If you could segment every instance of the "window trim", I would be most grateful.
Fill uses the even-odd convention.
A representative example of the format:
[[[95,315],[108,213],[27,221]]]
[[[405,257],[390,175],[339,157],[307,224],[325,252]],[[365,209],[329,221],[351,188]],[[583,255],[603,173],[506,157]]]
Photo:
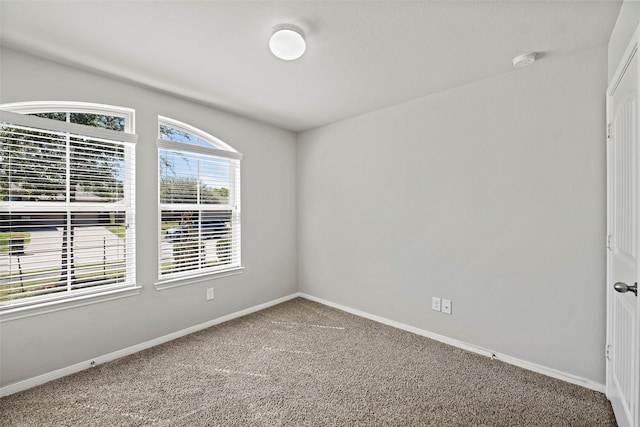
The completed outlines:
[[[84,136],[107,142],[116,141],[129,144],[133,156],[127,169],[127,177],[131,182],[126,191],[129,209],[128,215],[133,223],[127,235],[131,242],[127,242],[127,246],[132,245],[134,257],[131,261],[124,261],[132,268],[127,272],[128,284],[104,285],[83,292],[76,290],[70,294],[66,292],[48,297],[44,295],[34,297],[29,301],[22,304],[4,306],[0,312],[0,323],[26,317],[110,300],[139,294],[142,288],[136,282],[136,269],[135,250],[136,246],[135,225],[135,148],[138,136],[128,131],[134,129],[132,109],[101,104],[70,102],[32,102],[0,104],[0,120],[5,123],[34,128],[39,128],[45,131]],[[125,131],[117,131],[33,116],[27,114],[51,112],[73,112],[122,116],[125,121]],[[30,202],[8,202],[0,201],[0,207],[33,210]],[[37,202],[41,210],[46,204],[59,210],[60,205],[56,203],[52,205],[47,202]],[[64,211],[68,211],[72,208],[66,205]]]
[[[119,134],[135,134],[135,110],[130,108],[103,104],[69,101],[30,101],[26,102],[5,103],[0,105],[0,111],[12,112],[23,115],[38,113],[59,112],[79,112],[93,114],[102,114],[109,113],[113,115],[122,116],[125,120],[125,128],[123,132],[116,132]],[[101,128],[89,128],[97,130]]]
[[[138,136],[132,133],[115,131],[110,129],[94,128],[79,124],[65,122],[34,116],[26,115],[32,113],[18,113],[2,110],[0,105],[0,120],[7,122],[12,122],[18,125],[40,128],[46,130],[64,133],[69,133],[83,135],[98,139],[107,140],[114,140],[135,144],[138,140]]]
[[[157,141],[157,145],[159,149],[169,150],[186,153],[200,154],[226,158],[237,160],[242,160],[242,154],[235,151],[228,151],[209,147],[205,147],[192,145],[188,145],[184,143],[159,138]]]
[[[154,284],[155,289],[159,291],[172,288],[190,285],[207,281],[236,275],[244,272],[244,266],[238,266],[223,270],[212,271],[196,274],[187,275],[180,277],[173,276],[169,278],[164,278],[160,277]]]
[[[35,304],[21,306],[13,308],[0,312],[0,323],[7,322],[27,317],[36,316],[62,310],[84,306],[137,295],[141,293],[142,289],[140,285],[135,284],[134,286],[125,287],[116,289],[109,289],[98,292],[76,295],[62,299],[45,301]]]

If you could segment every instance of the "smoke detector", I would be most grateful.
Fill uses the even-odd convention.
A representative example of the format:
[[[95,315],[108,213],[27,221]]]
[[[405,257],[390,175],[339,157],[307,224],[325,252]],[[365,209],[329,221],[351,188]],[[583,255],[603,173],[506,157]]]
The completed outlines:
[[[523,68],[530,65],[534,62],[536,57],[536,53],[527,53],[515,57],[512,61],[514,68]]]

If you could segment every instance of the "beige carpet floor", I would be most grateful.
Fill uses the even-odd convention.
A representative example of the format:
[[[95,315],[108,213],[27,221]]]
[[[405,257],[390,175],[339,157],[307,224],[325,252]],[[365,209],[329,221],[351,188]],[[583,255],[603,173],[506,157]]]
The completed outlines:
[[[0,425],[5,426],[546,426],[616,426],[609,403],[603,394],[525,370],[303,299],[296,299],[94,368],[0,399]]]

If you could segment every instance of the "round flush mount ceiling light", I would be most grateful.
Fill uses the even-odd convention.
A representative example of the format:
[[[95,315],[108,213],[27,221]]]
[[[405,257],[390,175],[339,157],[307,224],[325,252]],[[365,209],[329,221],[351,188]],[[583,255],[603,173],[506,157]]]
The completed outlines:
[[[284,60],[295,60],[302,56],[306,48],[304,34],[300,28],[294,25],[288,24],[283,24],[275,27],[269,41],[269,47],[272,53],[278,58]]]
[[[535,61],[536,57],[536,53],[527,53],[515,57],[512,61],[514,68],[522,68],[530,65]]]

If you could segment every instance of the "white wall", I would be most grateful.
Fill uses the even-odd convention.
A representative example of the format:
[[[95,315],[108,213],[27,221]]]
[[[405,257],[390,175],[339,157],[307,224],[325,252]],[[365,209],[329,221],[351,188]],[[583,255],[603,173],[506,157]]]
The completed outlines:
[[[97,357],[293,293],[297,291],[296,134],[149,90],[12,51],[3,49],[0,73],[0,102],[59,100],[93,102],[136,108],[136,128],[139,138],[137,148],[137,281],[143,288],[140,295],[63,311],[0,323],[0,387]],[[244,154],[242,165],[242,256],[245,269],[243,274],[161,291],[154,289],[157,267],[157,115],[162,115],[189,123],[220,138]],[[215,301],[205,301],[206,288],[215,286]]]
[[[603,46],[561,57],[550,53],[530,67],[303,133],[299,137],[298,159],[299,237],[299,284],[301,292],[599,383],[605,383],[605,140],[604,136],[607,47]],[[453,316],[430,310],[431,296],[453,299]]]
[[[640,21],[640,0],[625,0],[621,6],[620,12],[611,36],[609,41],[608,50],[608,74],[610,80],[612,78],[629,42]]]

